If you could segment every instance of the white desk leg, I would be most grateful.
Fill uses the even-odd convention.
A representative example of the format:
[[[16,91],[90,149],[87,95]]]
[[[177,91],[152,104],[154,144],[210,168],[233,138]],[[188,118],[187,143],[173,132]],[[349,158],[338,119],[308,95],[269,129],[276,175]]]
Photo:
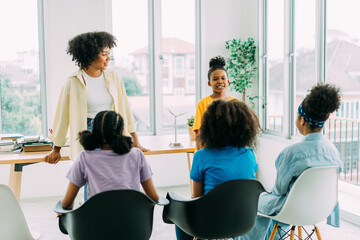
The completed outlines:
[[[15,164],[11,164],[10,170],[9,185],[10,187],[13,191],[18,200],[20,201],[20,191],[21,187],[22,171],[15,171]]]

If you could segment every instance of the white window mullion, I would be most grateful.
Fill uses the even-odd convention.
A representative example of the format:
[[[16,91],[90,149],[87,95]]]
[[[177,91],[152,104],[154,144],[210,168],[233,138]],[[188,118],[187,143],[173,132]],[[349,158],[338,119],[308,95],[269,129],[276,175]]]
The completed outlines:
[[[317,0],[316,9],[316,27],[315,29],[316,49],[315,51],[317,56],[316,59],[316,70],[317,82],[324,82],[325,80],[325,68],[326,46],[326,0]]]
[[[284,1],[284,67],[283,71],[284,81],[284,113],[283,134],[285,138],[291,138],[291,130],[290,126],[292,117],[291,118],[291,113],[292,105],[293,101],[291,101],[292,97],[292,90],[293,86],[292,82],[293,78],[293,66],[294,61],[293,38],[293,18],[294,14],[292,9],[293,1]]]
[[[162,88],[161,65],[162,57],[161,48],[162,44],[161,37],[162,39],[161,28],[161,0],[149,0],[149,47],[148,56],[149,60],[150,88],[150,114],[152,130],[154,135],[156,135],[162,131],[162,99]]]

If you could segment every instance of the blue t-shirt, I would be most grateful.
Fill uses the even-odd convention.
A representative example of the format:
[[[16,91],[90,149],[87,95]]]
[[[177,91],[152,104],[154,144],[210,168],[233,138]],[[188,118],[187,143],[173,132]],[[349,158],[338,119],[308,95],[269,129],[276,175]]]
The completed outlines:
[[[204,187],[204,194],[208,193],[211,189],[220,184],[227,181],[239,179],[244,179],[255,178],[255,174],[258,166],[252,149],[248,148],[238,148],[230,146],[221,149],[207,148],[203,148],[195,153],[190,174],[191,179],[197,182],[202,182]]]

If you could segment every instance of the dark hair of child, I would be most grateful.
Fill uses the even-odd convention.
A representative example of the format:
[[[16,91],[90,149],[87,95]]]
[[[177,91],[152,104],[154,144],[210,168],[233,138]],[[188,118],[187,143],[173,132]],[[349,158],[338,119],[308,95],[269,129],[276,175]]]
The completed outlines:
[[[257,135],[261,129],[258,118],[251,108],[245,103],[237,100],[226,101],[222,100],[215,100],[207,109],[204,114],[202,119],[200,131],[197,139],[203,147],[214,148],[222,148],[227,146],[231,146],[239,148],[244,147],[248,147],[255,148],[257,143]]]
[[[79,143],[83,146],[85,150],[93,150],[100,147],[104,144],[109,144],[115,153],[122,154],[128,153],[131,149],[132,145],[132,139],[129,137],[121,135],[124,128],[124,124],[123,119],[119,114],[113,111],[100,111],[94,119],[92,132],[88,130],[83,131],[79,133]]]
[[[86,32],[88,33],[83,33],[71,39],[68,43],[67,53],[72,55],[72,60],[81,68],[86,69],[90,66],[92,62],[96,61],[97,57],[102,52],[105,47],[113,48],[116,44],[116,38],[112,34],[105,32]]]
[[[225,71],[227,75],[227,70],[225,68],[226,63],[225,59],[221,56],[217,56],[212,58],[211,57],[209,64],[208,76],[208,80],[210,80],[211,73],[219,69]]]
[[[319,83],[312,88],[310,92],[305,98],[302,103],[303,109],[306,114],[312,119],[318,121],[325,121],[329,118],[330,114],[336,110],[340,107],[341,98],[340,93],[340,89],[330,84]],[[317,128],[310,125],[311,130]]]

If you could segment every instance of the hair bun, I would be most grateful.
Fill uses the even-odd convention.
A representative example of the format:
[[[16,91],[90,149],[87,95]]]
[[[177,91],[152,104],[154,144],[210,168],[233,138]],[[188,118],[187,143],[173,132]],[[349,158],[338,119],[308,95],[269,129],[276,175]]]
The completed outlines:
[[[211,68],[216,67],[223,67],[227,64],[226,63],[225,59],[221,56],[217,56],[212,58],[211,58],[209,63],[209,67]]]

